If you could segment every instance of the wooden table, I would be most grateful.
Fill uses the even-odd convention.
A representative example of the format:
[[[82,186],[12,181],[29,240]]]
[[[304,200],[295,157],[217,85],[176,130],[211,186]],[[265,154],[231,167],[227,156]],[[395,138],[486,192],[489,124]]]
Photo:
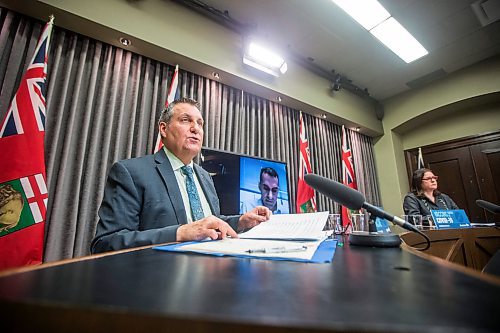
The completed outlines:
[[[422,231],[431,239],[431,247],[422,253],[464,266],[474,270],[481,271],[492,257],[500,248],[500,229],[496,227],[480,227],[476,228],[451,229],[433,230],[426,230]],[[416,233],[409,232],[400,236],[405,243],[411,246],[419,248],[423,248],[425,244],[425,239]]]
[[[104,256],[91,257],[11,275],[0,277],[0,307],[3,332],[237,332],[499,332],[500,285],[497,280],[457,270],[450,264],[430,261],[400,248],[370,248],[349,246],[346,240],[342,247],[338,247],[332,264],[317,264],[210,256],[156,251],[150,248]]]

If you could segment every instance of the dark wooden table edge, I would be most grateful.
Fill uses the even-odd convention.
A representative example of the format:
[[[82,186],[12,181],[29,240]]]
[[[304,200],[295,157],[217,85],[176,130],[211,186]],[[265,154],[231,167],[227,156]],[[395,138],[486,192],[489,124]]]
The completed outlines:
[[[4,270],[5,271],[0,271],[0,278],[16,274],[43,269],[67,264],[77,262],[95,259],[108,256],[135,251],[138,251],[150,248],[175,243],[164,243],[160,244],[156,244],[121,250],[102,253],[75,258],[65,259],[57,261],[44,263],[34,266],[27,266]],[[402,242],[401,248],[406,251],[416,255],[424,259],[474,277],[489,283],[492,283],[496,285],[500,285],[500,277],[485,273],[450,262],[438,257],[426,254]]]
[[[92,260],[98,258],[130,252],[137,251],[154,247],[159,246],[171,244],[175,244],[175,242],[171,242],[167,243],[157,244],[138,247],[121,250],[113,251],[97,254],[89,255],[81,257],[60,260],[58,261],[49,262],[36,265],[19,267],[0,271],[0,278],[11,275],[21,273],[43,269],[62,265],[81,261]]]

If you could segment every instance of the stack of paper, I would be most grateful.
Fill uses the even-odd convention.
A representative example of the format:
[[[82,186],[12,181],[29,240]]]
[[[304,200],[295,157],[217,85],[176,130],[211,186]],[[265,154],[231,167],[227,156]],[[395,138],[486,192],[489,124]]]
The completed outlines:
[[[323,231],[325,225],[329,214],[328,212],[317,212],[319,213],[297,214],[292,214],[272,215],[270,219],[266,222],[262,223],[248,231],[239,235],[240,238],[251,239],[303,240],[321,240],[325,238],[325,234]]]
[[[239,235],[238,239],[228,238],[222,240],[214,241],[196,242],[190,243],[176,247],[177,251],[185,251],[227,255],[273,258],[293,258],[309,260],[313,257],[318,247],[326,237],[325,233],[322,231],[326,223],[329,212],[318,212],[320,213],[296,214],[272,215],[270,220],[262,223],[248,231]]]

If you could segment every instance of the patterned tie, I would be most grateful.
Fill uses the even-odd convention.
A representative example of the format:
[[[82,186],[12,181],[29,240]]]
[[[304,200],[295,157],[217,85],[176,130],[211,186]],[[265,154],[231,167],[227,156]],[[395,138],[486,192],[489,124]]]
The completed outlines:
[[[186,187],[190,204],[192,218],[193,222],[201,219],[204,218],[204,215],[201,203],[196,186],[194,181],[193,174],[193,169],[188,166],[181,167],[181,171],[186,177],[185,182],[186,180]]]

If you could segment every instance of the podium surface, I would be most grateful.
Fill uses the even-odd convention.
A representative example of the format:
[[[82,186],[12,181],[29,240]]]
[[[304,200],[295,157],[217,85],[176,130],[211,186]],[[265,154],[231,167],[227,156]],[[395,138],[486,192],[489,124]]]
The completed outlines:
[[[427,260],[401,248],[370,248],[349,246],[345,238],[343,246],[338,247],[332,264],[319,264],[224,257],[157,251],[150,248],[85,259],[0,277],[0,310],[4,319],[1,326],[9,331],[100,332],[291,332],[499,332],[500,318],[496,313],[500,307],[500,285],[495,278],[485,279],[479,274],[468,274],[442,263]]]

